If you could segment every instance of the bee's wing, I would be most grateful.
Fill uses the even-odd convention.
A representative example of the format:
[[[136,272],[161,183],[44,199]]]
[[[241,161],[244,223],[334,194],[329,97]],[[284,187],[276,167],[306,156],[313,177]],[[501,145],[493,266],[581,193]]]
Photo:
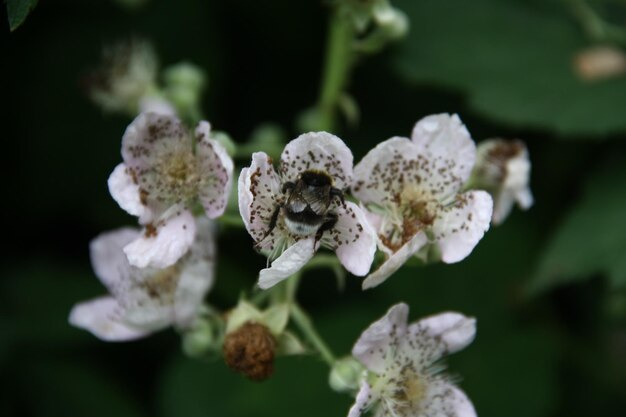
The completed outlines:
[[[292,212],[297,213],[304,211],[309,204],[307,200],[305,199],[303,195],[294,193],[289,196],[288,203],[289,208]]]
[[[327,193],[323,192],[310,192],[303,194],[303,198],[305,198],[306,202],[309,206],[315,213],[319,215],[323,215],[327,211],[329,204],[329,197]]]

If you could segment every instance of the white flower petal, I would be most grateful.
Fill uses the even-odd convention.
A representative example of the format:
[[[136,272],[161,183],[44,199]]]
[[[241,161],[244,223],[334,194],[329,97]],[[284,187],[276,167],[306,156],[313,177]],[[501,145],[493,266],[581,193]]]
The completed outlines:
[[[362,285],[363,290],[375,287],[383,282],[400,268],[408,259],[414,255],[428,242],[428,237],[422,232],[418,232],[413,238],[385,260],[383,264],[375,271],[367,276]]]
[[[508,190],[502,190],[499,194],[495,195],[493,211],[492,217],[492,221],[494,225],[498,225],[502,223],[509,215],[514,205],[516,196]]]
[[[372,397],[370,385],[367,382],[363,381],[358,392],[356,397],[355,402],[352,406],[349,411],[348,417],[360,417],[372,404],[377,398]]]
[[[287,144],[281,156],[281,173],[285,181],[295,182],[299,174],[307,170],[317,170],[326,172],[333,178],[334,186],[342,190],[348,188],[352,181],[353,156],[350,150],[340,138],[327,132],[310,132],[301,135]]]
[[[165,268],[172,265],[186,253],[192,244],[194,240],[196,232],[196,224],[190,211],[183,210],[176,214],[151,226],[152,230],[146,229],[142,235],[134,241],[124,247],[125,252],[131,265],[141,268],[149,267],[158,268]]]
[[[417,146],[420,154],[429,162],[432,177],[425,179],[430,182],[433,189],[441,189],[444,195],[454,195],[468,179],[474,165],[476,157],[476,147],[468,131],[457,115],[439,114],[425,117],[416,123],[412,133],[412,140]]]
[[[476,413],[472,404],[463,391],[452,384],[442,379],[439,379],[430,384],[422,409],[420,416],[427,417],[454,416],[452,417],[476,417]]]
[[[521,208],[525,210],[529,208],[533,205],[534,201],[534,199],[531,190],[527,187],[517,192],[519,193],[516,194],[516,199],[519,206]]]
[[[150,221],[152,217],[151,210],[141,201],[140,187],[133,181],[133,177],[129,174],[125,163],[119,163],[109,177],[108,182],[108,186],[110,194],[123,210],[130,214],[140,218],[140,223],[145,223]]]
[[[303,267],[315,254],[314,245],[314,237],[305,239],[301,239],[289,247],[276,259],[272,263],[270,268],[266,268],[260,271],[258,284],[260,288],[267,289],[292,275]]]
[[[207,293],[214,283],[214,263],[208,260],[201,260],[190,263],[183,268],[176,290],[174,305],[175,317],[175,323],[180,328],[185,328],[191,325],[198,312]]]
[[[199,191],[199,197],[209,218],[215,218],[223,214],[226,207],[231,189],[231,184],[233,172],[233,162],[224,147],[218,142],[210,138],[210,127],[209,123],[205,121],[201,121],[196,128],[196,136],[197,140],[196,153],[199,163],[199,168],[203,178],[208,178]]]
[[[368,273],[376,251],[376,234],[369,224],[363,211],[355,204],[351,202],[346,202],[345,206],[340,206],[337,210],[338,220],[331,232],[333,246],[339,259],[345,268],[351,273],[358,276],[363,276]]]
[[[426,173],[422,172],[423,161],[421,161],[417,146],[407,138],[399,137],[394,137],[379,144],[367,153],[365,157],[355,166],[352,192],[358,199],[367,204],[371,203],[383,206],[394,203],[394,199],[402,190],[406,182],[421,183]]]
[[[280,179],[271,162],[271,158],[266,154],[262,152],[257,152],[252,155],[252,162],[249,168],[244,168],[240,175],[238,183],[239,210],[248,231],[257,244],[267,236],[271,219],[276,209],[282,201],[282,195]]]
[[[444,356],[458,351],[464,348],[474,340],[476,333],[476,319],[454,312],[446,312],[425,318],[408,326],[408,333],[412,336],[407,339],[404,348],[408,350],[420,350],[419,355],[425,359],[428,363],[432,363]]]
[[[114,298],[110,297],[102,297],[77,304],[72,308],[69,318],[69,323],[74,326],[87,330],[100,339],[106,341],[128,341],[137,339],[148,335],[149,331],[131,326],[121,322],[119,318],[120,310],[119,306]]]
[[[90,254],[92,266],[95,273],[101,281],[110,291],[117,286],[119,282],[127,277],[130,272],[131,267],[122,248],[139,237],[139,230],[131,228],[121,228],[113,231],[107,232],[101,234],[90,242]]]
[[[487,192],[481,191],[471,191],[459,195],[453,205],[440,210],[432,227],[434,238],[440,248],[442,261],[446,263],[454,263],[462,260],[469,255],[488,229],[491,220],[493,205],[493,200]]]
[[[402,337],[406,332],[409,307],[402,302],[391,307],[388,311],[385,316],[370,325],[361,335],[352,350],[352,355],[367,367],[371,371],[375,373],[380,373],[384,371],[385,367],[385,357],[388,348],[393,342],[395,338]]]

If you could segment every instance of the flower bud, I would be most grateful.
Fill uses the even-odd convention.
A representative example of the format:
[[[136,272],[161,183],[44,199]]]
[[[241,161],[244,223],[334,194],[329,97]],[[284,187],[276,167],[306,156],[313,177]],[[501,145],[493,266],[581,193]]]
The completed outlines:
[[[329,375],[329,384],[332,389],[338,392],[348,392],[357,390],[364,370],[363,366],[351,356],[337,360],[334,364]]]
[[[261,324],[253,322],[247,322],[232,332],[228,333],[225,338],[223,348],[224,359],[227,365],[235,371],[241,373],[250,379],[256,381],[261,381],[271,376],[273,372],[273,368],[276,344],[275,340],[268,328]]]

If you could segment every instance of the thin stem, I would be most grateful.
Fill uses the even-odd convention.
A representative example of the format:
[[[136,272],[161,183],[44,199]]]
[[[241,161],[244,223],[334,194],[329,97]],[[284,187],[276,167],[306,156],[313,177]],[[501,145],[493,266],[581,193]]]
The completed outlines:
[[[626,32],[623,28],[611,24],[607,22],[584,0],[566,0],[570,5],[573,12],[579,20],[590,37],[595,40],[604,41],[611,41],[626,44]]]
[[[322,85],[317,105],[318,118],[318,129],[323,130],[332,131],[336,126],[336,113],[338,106],[338,102],[345,88],[350,70],[351,70],[353,61],[353,50],[354,30],[349,20],[344,18],[334,11],[330,19],[328,31],[328,35]]]
[[[335,358],[332,352],[317,332],[312,322],[308,316],[300,307],[297,303],[292,303],[290,307],[291,316],[294,322],[305,336],[317,350],[325,362],[331,367],[334,366]]]

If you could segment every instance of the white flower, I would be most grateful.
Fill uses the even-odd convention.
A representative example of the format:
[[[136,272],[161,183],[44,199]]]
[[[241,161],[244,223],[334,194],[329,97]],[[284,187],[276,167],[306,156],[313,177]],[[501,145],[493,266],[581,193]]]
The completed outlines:
[[[325,132],[313,132],[304,134],[287,144],[281,156],[279,175],[275,170],[270,157],[262,152],[253,153],[251,166],[242,170],[239,179],[239,208],[246,227],[256,244],[256,248],[269,254],[273,264],[260,272],[259,286],[264,289],[272,286],[296,272],[313,257],[320,244],[335,251],[344,267],[353,274],[363,276],[368,272],[376,249],[374,232],[367,223],[363,212],[353,203],[344,201],[342,192],[349,187],[352,177],[353,156],[345,144],[337,137]]]
[[[167,101],[158,97],[157,78],[159,66],[157,57],[153,47],[149,42],[135,39],[128,42],[120,43],[109,48],[104,51],[102,67],[89,77],[88,83],[90,96],[92,100],[106,111],[127,113],[134,116],[141,111],[154,111],[174,114],[173,108]]]
[[[458,313],[448,312],[429,317],[407,326],[409,307],[402,303],[392,307],[384,317],[375,322],[363,332],[352,351],[353,356],[361,362],[367,369],[354,405],[350,408],[349,417],[358,417],[368,410],[373,409],[375,417],[472,417],[476,416],[473,406],[465,394],[441,373],[442,367],[437,361],[444,356],[462,349],[474,340],[476,328],[475,320]]]
[[[107,341],[125,341],[139,338],[172,325],[182,329],[189,327],[196,316],[204,298],[213,283],[215,246],[212,225],[208,219],[200,219],[197,226],[198,232],[195,243],[187,255],[175,264],[164,269],[145,268],[141,269],[130,265],[123,251],[124,246],[135,239],[140,233],[138,229],[124,228],[102,234],[90,243],[91,260],[95,273],[111,294],[74,305],[68,321],[74,326],[88,330],[100,339]]]
[[[111,175],[108,182],[110,193],[120,206],[130,214],[137,216],[144,227],[143,233],[123,248],[131,264],[141,268],[146,267],[165,268],[175,263],[187,251],[194,240],[196,230],[191,208],[199,200],[209,218],[219,217],[224,212],[231,186],[233,163],[221,144],[209,137],[210,127],[207,122],[201,121],[195,131],[195,152],[193,136],[176,117],[153,113],[142,113],[129,125],[122,140],[122,154],[124,162],[118,165]]]
[[[458,262],[468,256],[489,227],[493,204],[490,195],[483,191],[472,191],[461,193],[461,188],[468,178],[474,164],[476,148],[468,132],[457,115],[440,114],[426,117],[418,122],[413,129],[412,138],[395,137],[381,143],[372,150],[356,165],[354,174],[353,193],[366,206],[368,219],[377,231],[379,248],[388,256],[384,263],[364,280],[362,288],[370,288],[380,284],[422,248],[429,243],[437,248],[444,263]]]
[[[492,194],[494,201],[494,207],[492,220],[495,225],[503,222],[510,212],[516,201],[520,208],[525,210],[531,207],[533,203],[533,197],[529,187],[529,181],[531,165],[526,146],[522,141],[516,140],[507,141],[502,139],[492,139],[480,143],[477,150],[477,161],[470,181],[474,187],[484,189]]]

